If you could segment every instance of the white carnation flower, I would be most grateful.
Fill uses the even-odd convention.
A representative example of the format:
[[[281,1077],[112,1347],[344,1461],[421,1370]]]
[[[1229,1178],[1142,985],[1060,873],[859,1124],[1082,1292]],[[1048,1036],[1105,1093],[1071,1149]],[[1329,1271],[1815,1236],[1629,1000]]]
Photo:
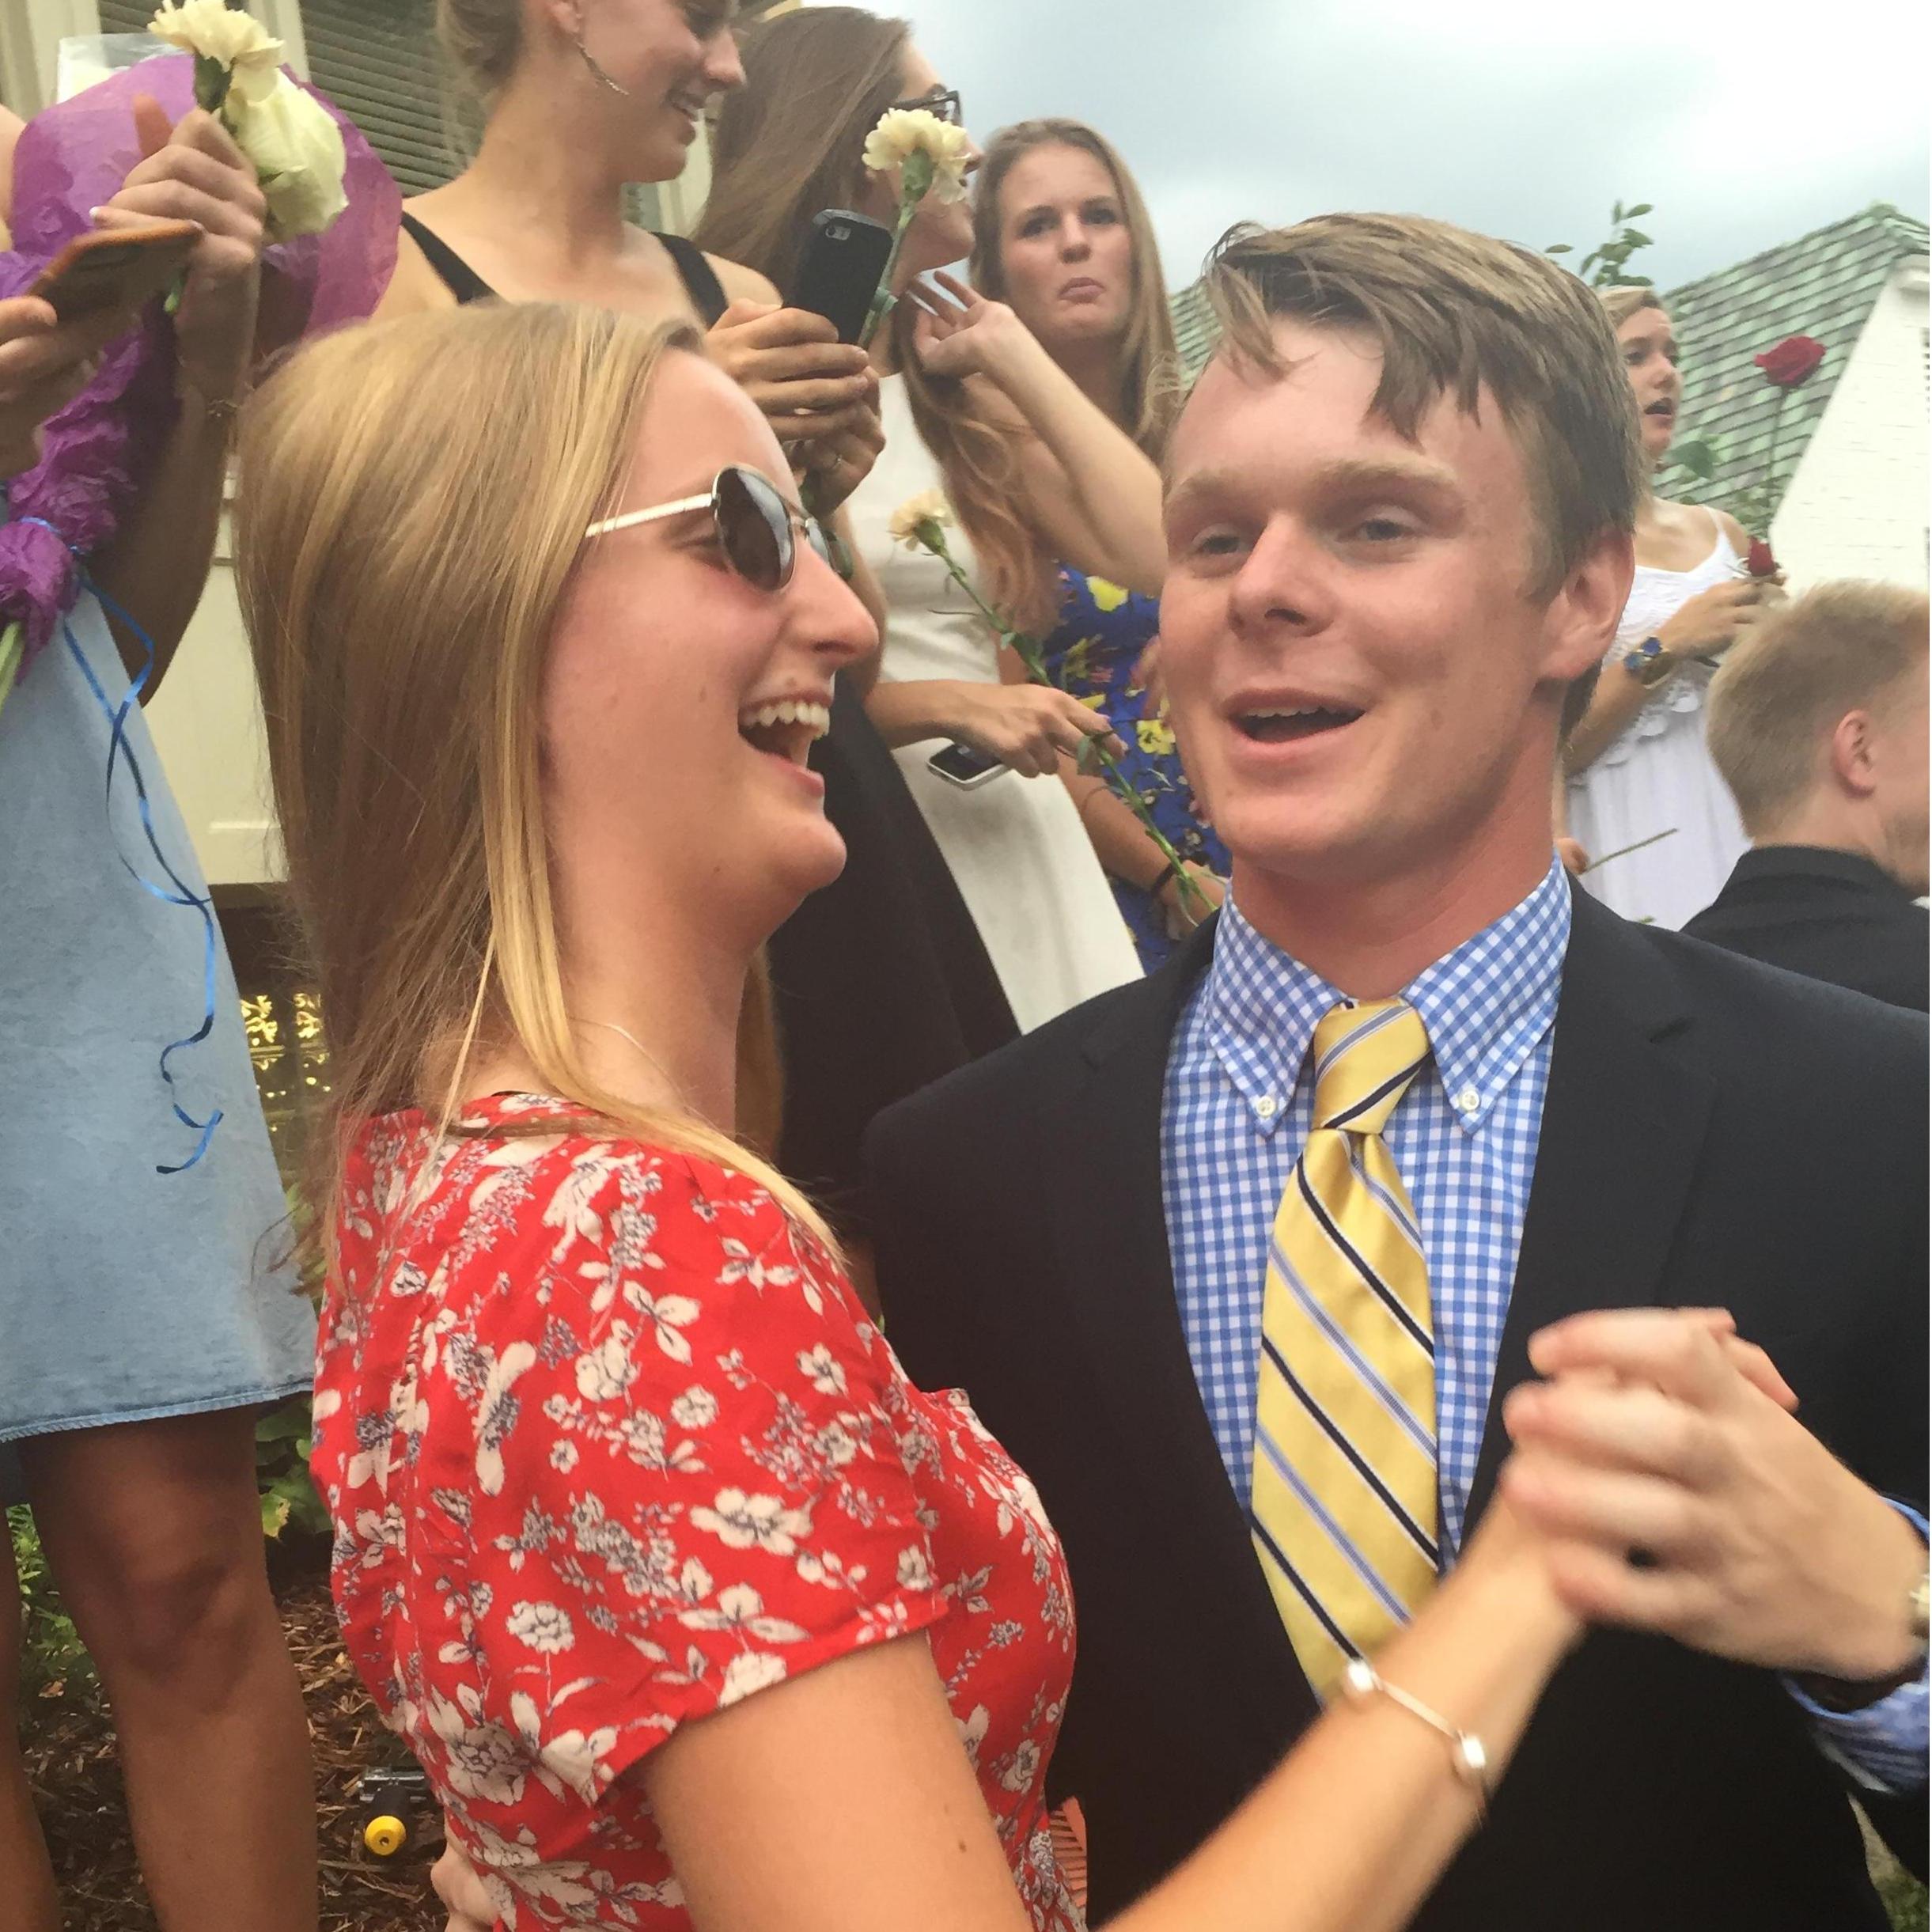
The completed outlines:
[[[892,540],[915,551],[925,547],[920,533],[923,527],[934,525],[942,530],[953,522],[952,514],[943,494],[935,488],[919,493],[900,505],[888,521],[888,534]]]
[[[867,169],[883,174],[898,174],[903,181],[908,161],[922,156],[930,168],[930,191],[943,202],[956,202],[965,198],[965,175],[971,157],[971,142],[964,128],[941,119],[929,110],[894,108],[884,114],[868,137],[862,157]],[[917,188],[919,171],[915,169],[911,179]]]
[[[225,0],[181,0],[180,5],[164,3],[148,23],[149,33],[184,51],[217,62],[230,71],[231,85],[248,93],[271,92],[283,54],[282,42],[271,36],[252,15],[227,6]]]
[[[346,206],[346,151],[339,125],[315,98],[277,72],[274,85],[257,99],[244,87],[224,103],[222,118],[257,173],[267,202],[271,237],[278,241],[325,231]]]

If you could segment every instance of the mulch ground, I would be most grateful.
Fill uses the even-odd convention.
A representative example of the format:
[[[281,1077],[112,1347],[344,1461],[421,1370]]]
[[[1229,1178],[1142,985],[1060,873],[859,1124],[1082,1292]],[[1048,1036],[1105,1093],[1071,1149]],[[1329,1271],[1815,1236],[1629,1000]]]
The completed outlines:
[[[277,1552],[277,1597],[307,1703],[316,1769],[322,1932],[438,1932],[444,1922],[427,1876],[440,1846],[440,1825],[434,1810],[411,1821],[419,1836],[392,1858],[378,1860],[364,1848],[356,1786],[364,1770],[404,1762],[343,1654],[326,1577],[326,1546]],[[66,1694],[40,1699],[24,1714],[23,1743],[30,1778],[63,1891],[66,1932],[157,1932],[135,1864],[109,1720],[98,1695]]]

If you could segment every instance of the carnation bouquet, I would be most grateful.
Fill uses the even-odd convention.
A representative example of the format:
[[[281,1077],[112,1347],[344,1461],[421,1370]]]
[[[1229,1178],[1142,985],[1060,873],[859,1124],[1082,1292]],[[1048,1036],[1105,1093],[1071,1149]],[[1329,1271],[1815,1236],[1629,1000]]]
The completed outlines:
[[[132,112],[137,96],[154,98],[174,120],[210,97],[261,176],[275,244],[264,253],[264,272],[278,276],[309,332],[369,315],[394,270],[400,193],[361,134],[325,100],[275,66],[281,48],[249,17],[212,0],[190,0],[157,13],[153,30],[164,39],[197,34],[218,51],[157,57],[127,68],[36,116],[21,133],[13,159],[13,251],[0,254],[0,298],[24,293],[66,243],[93,229],[92,209],[110,202],[141,155]],[[42,460],[8,486],[9,521],[0,525],[0,704],[47,644],[79,594],[84,561],[107,546],[169,430],[174,415],[172,331],[158,303],[104,354],[88,389],[46,425]]]

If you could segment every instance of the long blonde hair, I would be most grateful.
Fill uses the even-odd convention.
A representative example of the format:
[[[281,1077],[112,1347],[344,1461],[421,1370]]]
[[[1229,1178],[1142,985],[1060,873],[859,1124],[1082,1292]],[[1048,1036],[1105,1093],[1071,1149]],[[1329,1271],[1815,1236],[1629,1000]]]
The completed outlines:
[[[237,582],[261,685],[274,784],[293,893],[315,968],[330,1047],[333,1093],[318,1147],[317,1229],[326,1244],[347,1146],[360,1123],[384,1112],[418,1106],[447,1129],[475,1038],[513,1038],[548,1091],[578,1106],[587,1124],[731,1166],[759,1181],[821,1240],[825,1226],[801,1195],[741,1142],[692,1116],[637,1105],[604,1089],[586,1072],[572,1036],[551,895],[538,746],[541,679],[548,637],[589,524],[614,511],[630,464],[635,422],[662,354],[699,348],[690,329],[585,306],[483,304],[346,330],[304,348],[250,402],[242,431],[235,544]],[[739,1035],[758,1036],[755,999]]]
[[[1087,153],[1108,169],[1120,205],[1131,245],[1132,282],[1127,326],[1116,358],[1119,420],[1146,453],[1159,463],[1179,404],[1178,355],[1155,233],[1143,199],[1116,149],[1092,127],[1076,120],[1047,117],[1017,123],[994,135],[975,180],[972,281],[991,300],[1009,299],[1002,250],[1001,192],[1005,179],[1022,157],[1043,146],[1064,146]],[[928,375],[921,367],[907,334],[898,344],[915,422],[945,474],[948,497],[974,544],[987,593],[995,604],[1020,613],[1022,623],[1036,628],[1051,619],[1052,559],[1021,510],[1018,445],[1010,430],[975,414],[963,383]]]

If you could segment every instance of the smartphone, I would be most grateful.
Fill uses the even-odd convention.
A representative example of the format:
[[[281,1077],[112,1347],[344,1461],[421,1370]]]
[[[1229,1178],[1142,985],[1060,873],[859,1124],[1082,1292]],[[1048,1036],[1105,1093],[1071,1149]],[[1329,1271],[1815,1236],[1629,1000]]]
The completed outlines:
[[[172,286],[184,271],[202,231],[194,222],[157,222],[144,229],[93,232],[75,237],[42,273],[27,293],[48,302],[63,323],[116,309],[131,313]]]
[[[790,297],[791,306],[824,316],[834,324],[841,342],[856,344],[892,251],[892,231],[878,222],[847,210],[824,210],[815,216]]]
[[[953,742],[931,756],[927,765],[936,775],[962,789],[970,789],[985,783],[1008,768],[1004,764],[963,744]]]

